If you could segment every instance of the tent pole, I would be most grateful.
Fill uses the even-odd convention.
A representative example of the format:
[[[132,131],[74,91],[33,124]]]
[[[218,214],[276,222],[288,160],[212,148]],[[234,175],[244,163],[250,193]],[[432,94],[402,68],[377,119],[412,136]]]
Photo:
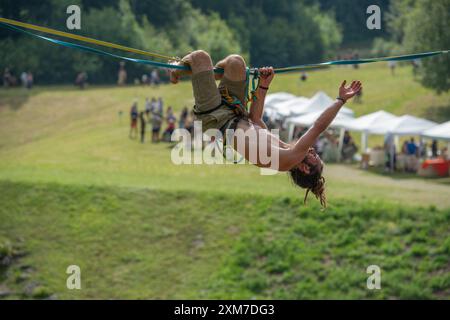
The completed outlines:
[[[288,135],[288,141],[292,141],[293,139],[295,127],[296,126],[292,123],[289,124]]]
[[[361,151],[362,153],[366,153],[367,152],[368,144],[368,133],[365,131],[363,131],[361,135]]]
[[[344,138],[345,130],[344,128],[340,128],[340,134],[338,148],[338,152],[337,159],[339,163],[341,160],[342,151],[343,147],[343,142]]]

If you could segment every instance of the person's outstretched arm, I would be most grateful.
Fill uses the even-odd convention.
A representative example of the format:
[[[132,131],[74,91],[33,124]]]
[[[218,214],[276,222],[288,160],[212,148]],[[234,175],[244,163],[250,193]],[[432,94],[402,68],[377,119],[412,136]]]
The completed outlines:
[[[321,133],[325,131],[334,119],[341,108],[346,102],[348,100],[355,96],[361,89],[362,85],[360,81],[353,81],[349,87],[346,87],[346,81],[344,81],[339,88],[339,97],[333,104],[333,105],[326,109],[316,121],[312,127],[298,140],[290,151],[284,154],[283,159],[280,159],[280,165],[283,169],[288,170],[301,162],[308,151],[310,147],[312,147],[317,140]]]

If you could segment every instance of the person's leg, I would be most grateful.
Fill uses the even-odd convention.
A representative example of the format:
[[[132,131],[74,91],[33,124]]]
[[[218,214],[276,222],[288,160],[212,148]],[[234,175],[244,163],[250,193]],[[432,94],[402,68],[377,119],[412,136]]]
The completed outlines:
[[[193,93],[195,101],[195,111],[198,113],[206,113],[215,108],[221,104],[221,97],[215,81],[212,60],[208,53],[202,50],[198,50],[191,53],[184,57],[181,63],[189,66],[191,70],[189,72],[176,70],[171,71],[171,81],[176,83],[181,75],[192,73],[192,81]],[[200,119],[205,122],[212,121],[214,119],[209,119],[207,114]],[[212,123],[206,127],[213,127]]]
[[[238,98],[245,106],[247,98],[246,86],[247,68],[245,60],[239,55],[234,54],[227,57],[218,63],[216,67],[225,69],[224,70],[223,76],[217,76],[221,81],[219,85],[219,89],[223,95],[224,92],[231,96]]]
[[[175,65],[185,66],[189,66],[191,70],[187,70],[173,69],[170,70],[170,79],[172,83],[177,83],[180,77],[187,75],[193,75],[204,71],[213,70],[213,66],[211,58],[207,52],[202,50],[198,50],[190,53],[184,57],[179,61],[172,63]]]
[[[233,54],[228,56],[216,64],[216,67],[224,69],[223,77],[224,77],[231,81],[246,81],[246,63],[243,57],[237,54]]]

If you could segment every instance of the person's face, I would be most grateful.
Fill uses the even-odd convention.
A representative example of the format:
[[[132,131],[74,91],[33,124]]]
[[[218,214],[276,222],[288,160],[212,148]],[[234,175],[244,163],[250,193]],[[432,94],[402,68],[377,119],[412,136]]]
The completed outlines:
[[[314,148],[310,148],[307,153],[304,159],[298,166],[299,169],[306,174],[308,174],[312,173],[312,171],[320,169],[323,165],[322,161],[319,156],[316,152]]]

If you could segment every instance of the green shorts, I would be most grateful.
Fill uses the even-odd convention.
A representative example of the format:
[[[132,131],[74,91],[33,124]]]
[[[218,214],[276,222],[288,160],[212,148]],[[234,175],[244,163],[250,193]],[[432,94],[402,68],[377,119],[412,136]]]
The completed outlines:
[[[195,101],[194,112],[196,115],[195,121],[202,121],[202,131],[204,132],[209,129],[216,129],[221,130],[238,115],[228,106],[222,102],[222,96],[220,92],[226,87],[228,94],[235,97],[244,103],[246,100],[246,81],[232,81],[224,77],[222,79],[217,88],[213,70],[208,70],[193,75],[192,78],[193,93]]]

